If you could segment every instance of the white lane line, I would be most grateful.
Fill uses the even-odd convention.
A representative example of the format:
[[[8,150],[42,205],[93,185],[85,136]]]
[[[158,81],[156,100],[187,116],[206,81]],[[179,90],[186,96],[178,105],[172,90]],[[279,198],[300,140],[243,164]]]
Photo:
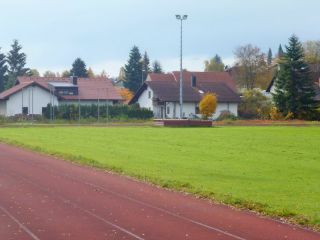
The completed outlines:
[[[53,174],[64,177],[83,184],[87,185],[91,187],[96,188],[102,191],[129,201],[134,202],[140,205],[148,207],[162,212],[172,216],[186,221],[197,225],[210,230],[215,231],[220,233],[238,240],[246,240],[246,239],[218,228],[210,226],[201,222],[188,218],[159,207],[154,206],[150,204],[122,194],[112,191],[100,186],[93,183],[88,182],[82,179],[73,177],[67,174],[62,174],[45,167],[41,167],[37,165],[36,165],[38,168],[47,170]]]
[[[183,220],[213,231],[219,232],[220,233],[238,240],[246,240],[246,239],[237,235],[230,233],[219,228],[213,227],[199,221],[194,220],[190,218],[186,217],[180,215],[160,207],[157,207],[145,202],[136,199],[120,193],[112,191],[100,186],[93,183],[88,182],[80,178],[71,177],[69,174],[62,174],[46,167],[43,167],[38,164],[32,163],[28,163],[40,169],[45,170],[49,172],[58,176],[64,177],[72,180],[92,187],[97,188],[104,192],[109,193],[123,199],[125,199],[138,204],[144,206],[157,210],[172,216]],[[26,161],[22,161],[25,162],[26,164]]]
[[[137,235],[123,228],[118,225],[113,223],[98,215],[86,209],[81,207],[77,204],[68,199],[65,198],[55,192],[36,183],[35,183],[27,178],[22,176],[19,176],[14,173],[13,174],[11,170],[10,172],[10,175],[20,178],[32,185],[42,190],[43,191],[55,196],[57,198],[61,201],[66,204],[68,204],[75,208],[77,208],[82,211],[91,216],[105,223],[110,225],[115,228],[139,240],[144,240],[144,239]],[[5,174],[9,175],[7,170]],[[37,238],[36,238],[33,240],[41,240]]]
[[[0,210],[1,210],[9,217],[22,229],[34,240],[40,240],[40,238],[39,238],[29,229],[22,223],[17,219],[8,211],[4,208],[5,207],[0,206]]]
[[[152,205],[136,199],[132,198],[128,196],[117,193],[110,190],[108,190],[103,187],[87,182],[83,180],[82,183],[86,184],[92,187],[100,189],[102,191],[110,193],[124,199],[134,202],[139,204],[162,212],[175,217],[192,223],[203,227],[212,230],[223,234],[239,240],[246,240],[246,239],[228,232],[215,227],[210,226],[195,220],[185,217],[162,208],[158,207]],[[73,180],[75,181],[82,182],[79,180]]]

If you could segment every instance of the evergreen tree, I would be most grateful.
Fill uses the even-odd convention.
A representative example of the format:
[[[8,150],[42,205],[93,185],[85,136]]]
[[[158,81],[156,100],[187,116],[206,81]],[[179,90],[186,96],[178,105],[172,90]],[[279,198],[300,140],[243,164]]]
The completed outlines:
[[[310,74],[309,66],[304,59],[304,54],[302,45],[297,36],[293,35],[289,40],[289,44],[286,48],[286,52],[281,59],[275,83],[275,87],[276,91],[273,95],[274,101],[278,109],[285,114],[292,113],[294,117],[298,118],[305,117],[312,112],[316,108],[314,99],[315,95],[313,83]]]
[[[4,89],[4,86],[6,81],[6,77],[8,76],[6,76],[7,70],[6,59],[5,55],[0,52],[0,91],[1,93]],[[1,47],[0,49],[1,51]]]
[[[26,54],[21,52],[22,47],[17,40],[14,40],[12,46],[11,44],[12,49],[9,52],[7,56],[7,60],[9,68],[8,69],[8,79],[5,85],[6,89],[10,88],[15,85],[16,80],[18,76],[23,76],[27,74],[29,70],[28,68],[25,68],[26,62]]]
[[[278,58],[282,58],[284,54],[284,52],[282,48],[282,47],[281,43],[279,46],[278,53]]]
[[[222,65],[223,63],[221,58],[217,53],[214,58],[215,62],[218,64]]]
[[[159,61],[154,61],[152,65],[152,72],[155,73],[163,73],[162,67]]]
[[[73,76],[73,75],[78,77],[82,77],[84,78],[88,77],[87,72],[86,65],[84,61],[80,58],[77,58],[72,65],[72,69],[70,71],[70,75]]]
[[[225,66],[221,58],[217,53],[214,58],[213,58],[208,61],[206,61],[204,62],[205,66],[205,70],[206,72],[213,71],[220,71],[218,72],[224,71]]]
[[[273,56],[271,48],[269,48],[267,59],[267,62],[268,66],[271,66],[272,62]]]
[[[124,86],[130,90],[130,91],[135,92],[138,90],[142,83],[142,72],[141,55],[138,47],[134,46],[131,51],[129,55],[129,59],[126,65],[125,66],[125,75],[126,81],[124,82]]]
[[[91,68],[89,67],[88,71],[87,72],[87,76],[90,78],[95,78],[95,74]]]
[[[144,81],[145,81],[148,75],[151,71],[150,66],[150,60],[147,54],[147,52],[145,52],[142,59],[142,72]]]

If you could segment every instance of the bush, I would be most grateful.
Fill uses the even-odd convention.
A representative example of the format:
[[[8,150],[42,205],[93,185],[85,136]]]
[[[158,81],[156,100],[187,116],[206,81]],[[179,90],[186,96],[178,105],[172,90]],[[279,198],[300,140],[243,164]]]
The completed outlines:
[[[235,115],[228,111],[222,111],[218,118],[215,120],[219,121],[230,120],[234,121],[238,119]]]
[[[254,89],[252,90],[248,90],[244,92],[243,96],[242,101],[239,106],[239,116],[243,118],[250,119],[269,119],[270,117],[270,112],[272,107],[272,103],[270,99],[262,94],[261,91],[257,90],[258,89]]]
[[[280,111],[275,107],[272,107],[270,111],[270,116],[271,120],[283,120],[284,118],[284,117]]]
[[[98,109],[98,105],[81,105],[80,108],[81,119],[98,118],[98,111],[100,118],[111,119],[138,119],[145,120],[153,118],[153,112],[147,109],[141,108],[137,105],[111,105],[113,106],[101,105]],[[74,104],[64,105],[54,106],[53,111],[54,109],[54,118],[56,119],[73,120],[77,120],[79,117],[79,110],[78,105]],[[44,109],[43,114],[44,118],[50,119],[50,114],[51,106],[49,103],[48,106]]]

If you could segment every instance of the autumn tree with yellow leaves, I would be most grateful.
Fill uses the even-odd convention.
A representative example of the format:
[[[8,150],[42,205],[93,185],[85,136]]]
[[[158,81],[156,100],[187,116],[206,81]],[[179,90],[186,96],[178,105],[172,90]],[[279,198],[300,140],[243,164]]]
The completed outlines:
[[[211,93],[206,93],[203,97],[201,101],[200,100],[199,108],[200,112],[202,115],[204,119],[208,119],[210,117],[215,113],[217,106],[217,97],[215,94]]]
[[[125,88],[121,88],[120,90],[119,88],[119,93],[124,100],[126,104],[127,103],[132,99],[134,95],[129,89]]]

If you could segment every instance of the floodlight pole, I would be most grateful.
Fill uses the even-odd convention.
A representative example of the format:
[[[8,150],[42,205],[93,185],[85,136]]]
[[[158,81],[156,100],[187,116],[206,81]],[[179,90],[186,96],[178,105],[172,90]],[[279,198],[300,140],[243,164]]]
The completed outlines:
[[[184,118],[183,117],[183,67],[182,63],[183,55],[183,21],[187,19],[188,16],[186,15],[176,15],[176,19],[180,21],[181,24],[180,29],[180,92],[179,96],[180,110],[180,119]]]

